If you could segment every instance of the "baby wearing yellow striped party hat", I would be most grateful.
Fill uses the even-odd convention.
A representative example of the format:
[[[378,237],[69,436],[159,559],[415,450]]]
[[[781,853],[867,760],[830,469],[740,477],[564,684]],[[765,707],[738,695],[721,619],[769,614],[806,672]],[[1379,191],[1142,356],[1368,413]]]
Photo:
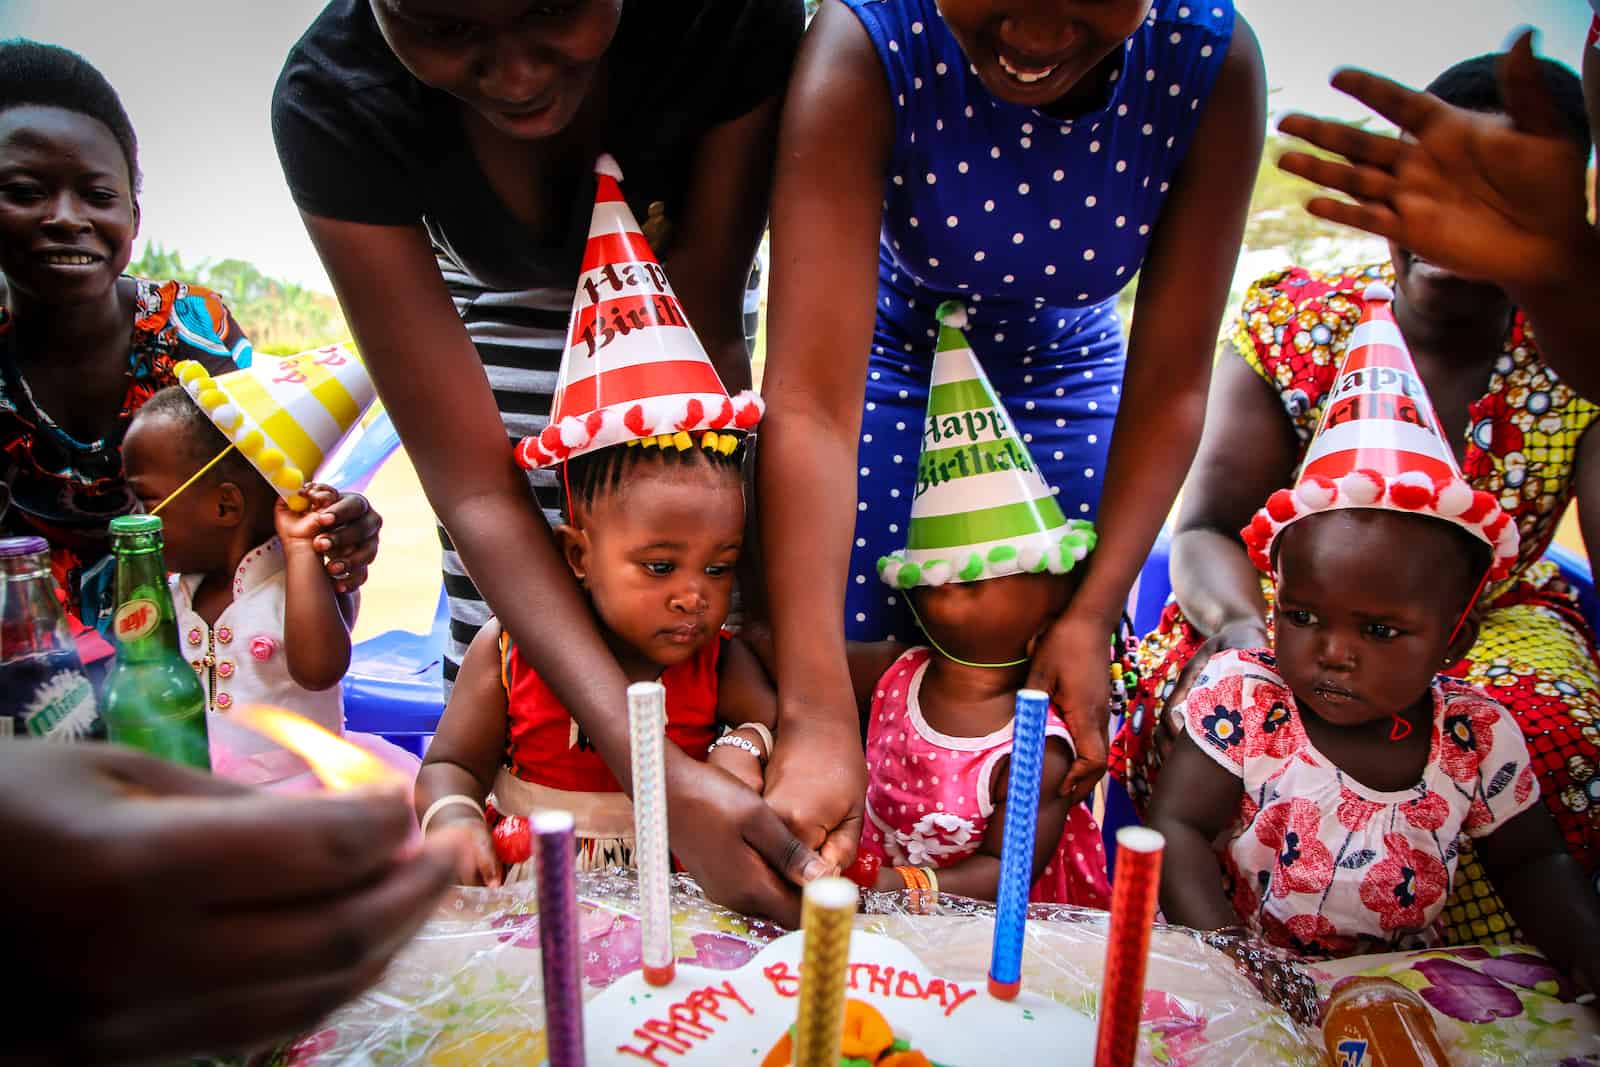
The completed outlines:
[[[232,710],[259,702],[286,707],[339,734],[343,727],[341,681],[350,661],[354,599],[339,592],[317,545],[328,536],[327,514],[341,494],[311,480],[374,401],[374,391],[363,365],[349,349],[332,347],[283,359],[260,357],[249,367],[213,378],[192,361],[176,368],[181,385],[159,391],[144,404],[129,426],[122,448],[128,484],[149,512],[162,517],[180,644],[206,691],[213,771],[236,780],[283,789],[315,788],[314,780],[298,757],[230,720]],[[413,778],[418,761],[379,738],[350,736]]]

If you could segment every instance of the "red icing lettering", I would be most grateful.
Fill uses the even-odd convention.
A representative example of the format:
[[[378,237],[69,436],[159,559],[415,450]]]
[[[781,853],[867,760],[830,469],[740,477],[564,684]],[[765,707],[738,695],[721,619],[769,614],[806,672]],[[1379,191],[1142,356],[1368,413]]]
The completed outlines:
[[[885,996],[892,996],[892,981],[896,970],[892,967],[886,967],[880,968],[873,964],[870,969],[869,992],[875,992]]]
[[[669,1012],[669,1020],[651,1019],[640,1028],[647,1033],[670,1044],[675,1043],[683,1045],[680,1051],[687,1051],[695,1040],[703,1040],[712,1033],[710,1029],[692,1021],[679,1019],[674,1017],[683,1005],[674,1005]]]
[[[671,1067],[667,1062],[657,1058],[657,1051],[665,1047],[658,1041],[651,1040],[643,1049],[637,1048],[630,1045],[617,1046],[616,1053],[629,1055],[659,1067]],[[644,1041],[647,1037],[642,1030],[635,1030],[633,1035]],[[678,1050],[667,1050],[674,1052]]]
[[[941,1002],[944,1006],[944,1014],[947,1018],[960,1006],[977,993],[975,989],[962,990],[956,983],[952,982],[945,985],[951,995],[948,1003],[941,994]]]
[[[643,1046],[620,1045],[615,1048],[617,1052],[663,1067],[668,1065],[658,1057],[664,1054],[682,1056],[691,1051],[696,1043],[705,1041],[714,1034],[716,1028],[704,1020],[729,1021],[728,1004],[738,1004],[749,1016],[756,1013],[728,980],[718,986],[707,986],[689,993],[685,998],[667,1007],[666,1018],[651,1018],[634,1030],[631,1036],[639,1040]]]
[[[922,999],[925,994],[921,983],[916,974],[908,971],[900,971],[899,980],[896,986],[895,995],[903,999]]]
[[[775,993],[781,996],[791,998],[797,996],[799,991],[799,977],[797,973],[792,973],[787,962],[780,961],[763,969],[763,976],[771,983]]]

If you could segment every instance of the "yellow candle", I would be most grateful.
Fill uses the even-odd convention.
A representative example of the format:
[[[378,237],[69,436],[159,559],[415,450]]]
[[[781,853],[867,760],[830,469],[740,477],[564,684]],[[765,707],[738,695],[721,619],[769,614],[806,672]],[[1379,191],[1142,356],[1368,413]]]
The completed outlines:
[[[857,886],[842,877],[827,877],[812,882],[804,889],[802,923],[804,942],[794,1048],[794,1067],[836,1067],[840,1059],[851,927],[858,900]]]

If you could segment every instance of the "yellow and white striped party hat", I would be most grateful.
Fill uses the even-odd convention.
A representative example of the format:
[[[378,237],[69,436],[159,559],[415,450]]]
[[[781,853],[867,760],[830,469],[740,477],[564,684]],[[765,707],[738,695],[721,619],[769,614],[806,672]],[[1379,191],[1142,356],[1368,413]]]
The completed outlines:
[[[1023,572],[1065,574],[1094,547],[1096,535],[1091,522],[1066,518],[963,334],[967,314],[960,304],[951,300],[938,308],[940,322],[915,493],[911,508],[906,547],[878,560],[878,574],[885,583],[901,589],[973,581]]]
[[[251,366],[214,377],[196,361],[182,361],[173,369],[184,388],[228,439],[290,505],[301,511],[306,505],[301,491],[375,400],[375,390],[363,364],[353,351],[340,344],[279,358],[257,354]]]

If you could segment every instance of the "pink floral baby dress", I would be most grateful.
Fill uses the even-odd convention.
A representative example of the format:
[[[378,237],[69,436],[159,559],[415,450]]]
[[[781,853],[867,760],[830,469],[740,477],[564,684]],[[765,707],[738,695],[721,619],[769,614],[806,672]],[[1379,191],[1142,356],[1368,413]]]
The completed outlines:
[[[1434,720],[1428,761],[1417,784],[1399,791],[1377,791],[1352,778],[1318,751],[1306,734],[1294,694],[1278,673],[1272,652],[1226,651],[1212,656],[1180,709],[1188,732],[1201,751],[1242,781],[1241,805],[1219,856],[1232,903],[1242,920],[1274,943],[1305,955],[1338,956],[1429,947],[1439,941],[1437,922],[1456,867],[1459,835],[1484,837],[1539,801],[1538,785],[1524,738],[1511,714],[1479,690],[1442,676],[1433,683]]]
[[[917,697],[932,650],[919,646],[903,653],[878,681],[871,709],[866,748],[869,778],[861,850],[878,856],[887,865],[927,866],[937,869],[955,864],[978,851],[993,813],[993,775],[997,764],[1012,751],[1012,724],[983,737],[953,737],[934,730],[923,716]],[[1071,807],[1061,842],[1031,891],[1031,900],[1104,908],[1110,904],[1105,852],[1099,828],[1085,805]],[[1065,726],[1052,707],[1046,734],[1071,741]]]

